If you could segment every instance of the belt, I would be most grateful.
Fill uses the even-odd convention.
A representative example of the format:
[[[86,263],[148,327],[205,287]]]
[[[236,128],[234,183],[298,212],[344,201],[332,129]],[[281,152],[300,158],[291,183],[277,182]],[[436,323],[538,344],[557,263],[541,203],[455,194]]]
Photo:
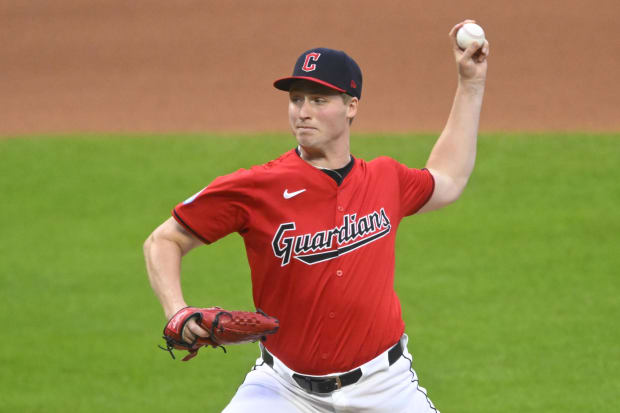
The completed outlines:
[[[299,386],[308,392],[313,393],[329,393],[349,385],[357,382],[362,376],[362,371],[360,367],[350,372],[338,376],[322,377],[305,376],[296,373],[292,376]],[[388,351],[388,360],[391,367],[402,355],[403,351],[400,341]],[[261,345],[262,360],[268,365],[273,368],[274,363],[273,356]]]

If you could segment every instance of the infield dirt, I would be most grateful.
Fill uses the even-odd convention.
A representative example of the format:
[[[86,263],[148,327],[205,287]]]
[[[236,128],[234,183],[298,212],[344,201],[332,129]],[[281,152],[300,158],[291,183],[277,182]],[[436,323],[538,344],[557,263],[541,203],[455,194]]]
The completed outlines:
[[[359,132],[440,131],[447,117],[456,83],[454,64],[447,35],[452,25],[466,18],[476,18],[485,29],[491,46],[487,91],[481,122],[482,131],[521,130],[578,130],[611,131],[620,129],[620,83],[616,79],[620,69],[620,32],[616,21],[620,8],[617,0],[580,1],[468,1],[456,6],[447,2],[375,2],[370,0],[314,1],[311,6],[301,1],[177,1],[65,0],[53,1],[38,0],[27,2],[3,2],[0,6],[0,37],[6,39],[0,84],[0,135],[70,132],[100,132],[287,131],[285,97],[271,86],[274,79],[288,75],[298,54],[312,47],[323,46],[347,50],[361,65],[365,77],[361,109],[353,131]]]

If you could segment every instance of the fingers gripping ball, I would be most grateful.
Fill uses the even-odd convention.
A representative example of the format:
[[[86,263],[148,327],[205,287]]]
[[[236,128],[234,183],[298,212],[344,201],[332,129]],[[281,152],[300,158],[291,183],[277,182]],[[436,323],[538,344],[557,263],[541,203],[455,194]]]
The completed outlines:
[[[459,29],[456,35],[456,40],[459,47],[463,50],[467,49],[474,41],[480,46],[484,45],[485,39],[485,35],[484,31],[481,26],[474,23],[466,23]]]
[[[279,322],[276,318],[268,316],[260,310],[256,312],[238,311],[227,311],[217,307],[206,308],[186,307],[177,312],[164,327],[164,337],[167,347],[159,347],[169,352],[174,359],[173,349],[186,350],[190,352],[182,361],[187,361],[195,356],[200,348],[204,346],[221,347],[225,350],[223,346],[231,344],[239,344],[258,341],[260,339],[265,339],[267,335],[276,333],[279,327]],[[195,318],[198,325],[209,332],[209,338],[198,337],[191,343],[185,342],[182,337],[183,329],[191,318]]]

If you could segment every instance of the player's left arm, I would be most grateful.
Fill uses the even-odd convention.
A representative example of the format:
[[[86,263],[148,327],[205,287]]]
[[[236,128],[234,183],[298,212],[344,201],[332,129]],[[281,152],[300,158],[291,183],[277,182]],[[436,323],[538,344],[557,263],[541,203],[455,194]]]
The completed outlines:
[[[441,208],[457,200],[463,191],[473,170],[475,163],[478,129],[487,71],[487,58],[489,54],[489,45],[487,41],[482,45],[473,44],[463,52],[456,43],[456,33],[463,24],[474,21],[467,20],[454,26],[449,34],[458,70],[458,86],[449,117],[445,127],[433,148],[425,167],[431,172],[435,181],[435,187],[431,198],[417,213],[425,212]]]

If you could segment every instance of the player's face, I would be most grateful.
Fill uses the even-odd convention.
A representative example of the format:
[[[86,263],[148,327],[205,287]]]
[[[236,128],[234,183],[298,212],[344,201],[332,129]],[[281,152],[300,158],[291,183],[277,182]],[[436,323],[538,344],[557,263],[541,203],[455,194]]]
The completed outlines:
[[[308,148],[321,148],[333,141],[348,135],[349,125],[349,118],[355,117],[357,106],[357,101],[356,97],[346,103],[339,92],[312,82],[298,81],[291,88],[289,94],[289,121],[293,132],[299,144]]]

